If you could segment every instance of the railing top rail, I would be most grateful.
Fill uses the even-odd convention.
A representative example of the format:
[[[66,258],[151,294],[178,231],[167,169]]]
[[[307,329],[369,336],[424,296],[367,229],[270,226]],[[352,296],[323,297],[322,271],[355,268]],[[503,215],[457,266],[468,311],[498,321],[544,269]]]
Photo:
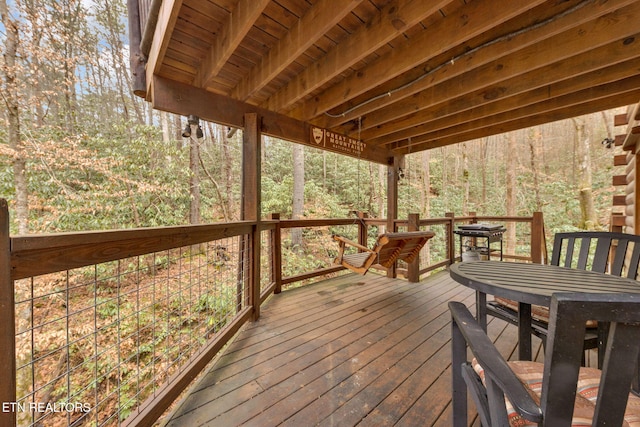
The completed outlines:
[[[281,227],[284,228],[313,227],[326,226],[334,226],[345,225],[358,224],[361,220],[357,218],[341,218],[339,219],[295,219],[297,220],[289,219],[284,219],[280,220]]]
[[[454,221],[459,222],[459,221],[482,220],[490,221],[511,222],[531,222],[534,218],[531,216],[461,216],[459,217],[453,217]]]
[[[11,278],[14,280],[67,270],[156,252],[250,233],[255,223],[251,221],[204,225],[170,227],[79,233],[64,233],[53,235],[18,236],[11,238]]]

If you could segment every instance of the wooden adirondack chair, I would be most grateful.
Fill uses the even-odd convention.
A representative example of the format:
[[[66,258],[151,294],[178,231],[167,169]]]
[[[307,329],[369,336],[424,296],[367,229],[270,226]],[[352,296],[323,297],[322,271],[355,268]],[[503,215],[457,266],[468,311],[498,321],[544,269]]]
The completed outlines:
[[[429,239],[433,237],[436,233],[429,231],[417,231],[413,232],[386,233],[379,236],[373,248],[371,249],[343,237],[335,235],[333,237],[339,244],[339,253],[334,262],[343,266],[359,274],[364,275],[373,266],[381,267],[387,269],[393,265],[397,260],[402,260],[408,263],[412,262]],[[344,253],[348,247],[352,247],[362,251],[355,253]]]

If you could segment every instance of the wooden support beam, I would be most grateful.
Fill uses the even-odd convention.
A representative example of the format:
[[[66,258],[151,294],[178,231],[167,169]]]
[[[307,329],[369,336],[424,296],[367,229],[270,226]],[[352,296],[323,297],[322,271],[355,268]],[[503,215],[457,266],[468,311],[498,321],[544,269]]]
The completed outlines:
[[[627,189],[627,196],[630,196],[632,201],[633,206],[627,206],[627,209],[631,208],[633,217],[633,234],[640,234],[640,192],[638,186],[638,180],[639,176],[638,173],[640,166],[640,154],[636,151],[634,155],[632,160],[634,168],[633,173],[633,178],[628,175],[627,181],[633,180],[633,186],[632,195]],[[636,109],[638,106],[636,104]]]
[[[387,144],[448,128],[460,123],[469,122],[501,113],[510,119],[513,111],[524,111],[525,107],[540,103],[550,103],[553,99],[561,97],[566,100],[574,99],[574,102],[581,103],[580,93],[593,93],[593,88],[599,86],[605,89],[611,85],[617,88],[618,82],[634,76],[636,67],[640,67],[640,57],[622,63],[610,64],[613,59],[610,55],[604,62],[600,54],[619,52],[619,60],[628,55],[620,42],[595,50],[593,56],[579,56],[566,60],[560,65],[553,65],[483,88],[437,104],[389,124],[383,124],[376,128],[360,132],[362,137],[372,144]],[[539,75],[544,75],[550,84],[536,87],[540,82]],[[576,76],[575,69],[581,69],[585,74]],[[441,96],[433,92],[434,100]]]
[[[615,1],[586,6],[566,16],[562,16],[546,25],[513,36],[489,45],[470,55],[459,60],[444,64],[439,68],[426,74],[427,78],[415,82],[401,92],[394,92],[393,96],[378,99],[344,116],[330,119],[319,117],[311,121],[321,126],[334,127],[347,122],[358,116],[364,116],[364,130],[376,126],[395,117],[380,118],[368,117],[371,112],[396,103],[399,107],[412,109],[411,113],[439,102],[444,102],[457,96],[464,90],[468,92],[505,80],[501,75],[514,76],[531,71],[532,58],[543,56],[541,65],[550,64],[545,57],[548,55],[566,58],[573,55],[575,46],[564,48],[561,42],[557,47],[554,42],[544,41],[569,37],[575,39],[566,29],[581,25],[587,26],[587,21],[593,19],[593,7],[598,7],[598,14],[605,14],[629,3],[629,0]],[[457,25],[452,16],[444,18],[442,22],[448,24],[444,31],[450,31],[449,27],[456,29]],[[493,4],[481,3],[475,6],[492,10],[486,13],[495,13],[496,9]],[[596,47],[582,37],[582,50]],[[439,26],[433,26],[432,39],[440,39],[440,32],[436,30]],[[537,75],[535,81],[540,84],[540,75]],[[455,79],[446,86],[438,86]],[[517,53],[525,47],[525,53]],[[519,7],[516,3],[509,7]],[[576,69],[572,68],[572,73],[576,74]],[[467,77],[457,78],[466,74]],[[428,90],[437,86],[438,89]],[[493,17],[487,21],[493,22]],[[432,101],[431,96],[437,96]],[[475,2],[466,6],[471,7]],[[482,72],[481,76],[474,75]],[[466,83],[460,85],[461,80]],[[424,95],[417,95],[424,91]]]
[[[177,21],[179,12],[182,5],[182,0],[162,0],[154,33],[153,34],[153,42],[150,47],[150,50],[147,56],[146,71],[146,82],[147,88],[146,92],[147,100],[152,101],[154,75],[159,72],[161,65],[163,61]]]
[[[254,321],[260,318],[260,276],[261,230],[260,224],[261,206],[261,144],[260,119],[257,113],[246,113],[245,117],[243,131],[242,191],[241,196],[241,219],[255,221],[255,226],[251,234],[248,244],[248,250],[245,254],[245,271],[249,273],[245,279],[245,287],[248,297],[248,303],[252,308],[252,317]]]
[[[410,282],[415,283],[419,282],[420,278],[420,254],[408,265],[407,272],[407,280]],[[419,225],[420,219],[419,214],[413,213],[408,216],[408,231],[420,231]]]
[[[612,215],[612,226],[621,227],[625,226],[626,220],[626,216],[622,215]]]
[[[620,134],[615,136],[614,145],[617,146],[622,146],[625,140],[626,136],[626,134]]]
[[[628,123],[628,117],[626,113],[622,114],[618,114],[614,116],[614,126],[620,126],[627,125]]]
[[[614,108],[640,96],[640,76],[632,78],[637,82],[630,82],[626,92],[606,96],[606,88],[593,88],[577,94],[573,94],[507,112],[494,116],[455,126],[445,130],[412,138],[410,147],[406,142],[397,145],[392,151],[405,154],[410,151],[414,152],[484,137],[536,125],[569,118],[577,115]],[[617,89],[622,82],[612,83],[611,88]]]
[[[391,0],[372,21],[330,51],[313,67],[307,69],[301,73],[284,88],[264,104],[267,109],[278,111],[282,111],[318,88],[322,85],[367,57],[375,51],[447,4],[450,0],[435,0],[427,2],[423,0]],[[291,116],[304,119],[308,114],[301,112]],[[341,85],[341,88],[350,87]],[[311,113],[311,117],[317,114]]]
[[[313,127],[307,123],[252,105],[182,83],[157,76],[153,77],[153,108],[182,115],[198,115],[201,119],[241,129],[244,125],[244,114],[249,113],[256,113],[262,117],[261,126],[261,133],[278,138],[345,155],[360,159],[388,165],[391,161],[391,155],[389,151],[379,147],[375,148],[358,142],[352,138]]]
[[[636,147],[640,138],[640,127],[636,127],[630,132],[625,136],[625,139],[622,145],[623,145],[623,149],[636,151]]]
[[[0,384],[0,402],[8,404],[16,402],[16,346],[14,284],[11,275],[11,246],[8,202],[4,199],[0,199],[0,348],[0,373],[2,380]],[[7,426],[15,426],[17,410],[6,411],[2,410],[0,414],[0,425]]]
[[[626,204],[626,196],[624,195],[614,195],[613,198],[613,206],[625,206]]]
[[[212,78],[216,76],[240,44],[271,0],[239,0],[234,9],[230,14],[228,20],[224,25],[221,33],[217,35],[214,43],[201,63],[195,78],[195,85],[199,87],[206,87]]]
[[[361,135],[365,141],[375,136],[400,130],[422,123],[416,114],[423,110],[450,102],[456,98],[482,91],[484,103],[560,81],[576,75],[576,69],[583,73],[615,64],[628,59],[638,57],[640,38],[634,26],[620,24],[622,28],[616,26],[613,33],[611,27],[611,14],[617,18],[627,11],[640,21],[640,3],[626,7],[592,22],[567,31],[506,56],[494,60],[476,69],[465,68],[467,72],[457,79],[451,79],[449,75],[441,84],[433,85],[412,97],[394,103],[391,108],[376,111],[363,117]],[[555,71],[560,61],[573,61],[573,67],[566,65]],[[399,118],[408,115],[416,120],[407,119],[403,122],[398,122]],[[593,54],[585,55],[591,62],[578,55],[593,50]],[[575,32],[586,31],[584,37],[575,37]],[[513,85],[521,90],[512,89]],[[385,123],[389,123],[384,130]]]
[[[626,165],[628,164],[627,155],[625,154],[621,154],[619,155],[615,155],[613,161],[614,159],[614,166],[621,166]]]
[[[627,184],[627,176],[625,175],[614,175],[612,178],[612,185],[617,186],[626,186]]]
[[[281,230],[282,230],[279,213],[271,213],[268,219],[277,221],[275,228],[271,234],[271,280],[275,283],[274,293],[281,293],[282,287],[282,247]]]
[[[347,14],[351,13],[352,9],[359,5],[363,0],[341,0],[339,8],[333,7],[335,0],[319,0],[313,6],[268,53],[251,71],[248,75],[243,78],[234,89],[232,93],[234,99],[247,100],[281,73],[290,63],[301,55],[319,39],[342,20]],[[256,0],[244,0],[252,3]]]
[[[533,263],[540,263],[547,262],[546,248],[544,247],[544,227],[543,212],[534,212],[533,215],[531,227],[531,255]]]
[[[403,156],[396,156],[393,160],[393,165],[390,165],[387,170],[387,220],[386,229],[388,233],[397,231],[395,228],[395,219],[397,219],[398,213],[398,189],[399,173],[403,160]],[[395,265],[388,269],[387,276],[390,277],[396,277]]]
[[[501,1],[501,8],[495,8],[492,4],[484,2],[472,2],[459,9],[448,19],[443,19],[418,35],[415,39],[405,45],[400,46],[381,57],[371,64],[346,78],[343,85],[335,86],[321,94],[314,97],[299,110],[294,110],[293,115],[306,120],[311,119],[317,115],[316,111],[325,111],[340,105],[349,100],[345,96],[344,87],[349,87],[348,98],[352,98],[374,88],[384,81],[400,75],[438,55],[442,54],[462,41],[471,39],[492,27],[497,23],[505,21],[544,2],[540,0],[525,2],[514,0]],[[352,113],[360,115],[362,111]],[[444,42],[450,40],[450,45]],[[420,45],[420,50],[414,47]],[[432,42],[439,39],[439,43]]]

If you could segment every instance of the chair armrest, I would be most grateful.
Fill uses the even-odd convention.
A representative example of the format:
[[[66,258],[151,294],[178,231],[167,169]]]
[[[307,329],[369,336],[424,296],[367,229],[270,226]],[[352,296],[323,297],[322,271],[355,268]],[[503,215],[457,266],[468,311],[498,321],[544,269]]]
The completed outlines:
[[[459,329],[467,344],[480,364],[484,369],[485,377],[493,380],[506,396],[517,411],[528,420],[536,422],[542,421],[542,412],[525,387],[518,378],[464,304],[457,302],[449,302],[449,307],[454,323]]]
[[[341,247],[343,247],[346,245],[352,246],[358,249],[368,252],[374,252],[374,251],[358,243],[353,241],[337,235],[333,235],[332,237],[334,240],[339,242]]]

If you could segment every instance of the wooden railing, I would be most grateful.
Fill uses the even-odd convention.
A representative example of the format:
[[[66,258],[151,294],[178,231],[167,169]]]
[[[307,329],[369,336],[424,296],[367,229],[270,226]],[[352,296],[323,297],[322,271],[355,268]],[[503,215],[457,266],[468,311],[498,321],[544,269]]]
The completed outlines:
[[[0,380],[0,425],[90,424],[95,425],[149,425],[161,416],[182,391],[243,325],[258,316],[261,303],[288,286],[344,272],[331,263],[337,247],[330,234],[345,234],[368,246],[388,221],[359,215],[346,219],[302,220],[282,220],[274,213],[268,220],[192,226],[27,236],[9,236],[8,204],[0,200],[1,245],[0,278]],[[415,282],[423,275],[446,266],[458,259],[453,231],[456,224],[467,222],[501,221],[528,224],[530,256],[517,259],[543,260],[542,216],[510,218],[469,216],[460,218],[450,214],[443,218],[421,219],[416,215],[392,222],[395,231],[430,229],[436,233],[412,265],[400,265],[388,275],[401,274]],[[302,230],[303,250],[292,246],[291,231]],[[251,254],[260,254],[260,262],[253,262]],[[62,408],[47,405],[64,402]]]

